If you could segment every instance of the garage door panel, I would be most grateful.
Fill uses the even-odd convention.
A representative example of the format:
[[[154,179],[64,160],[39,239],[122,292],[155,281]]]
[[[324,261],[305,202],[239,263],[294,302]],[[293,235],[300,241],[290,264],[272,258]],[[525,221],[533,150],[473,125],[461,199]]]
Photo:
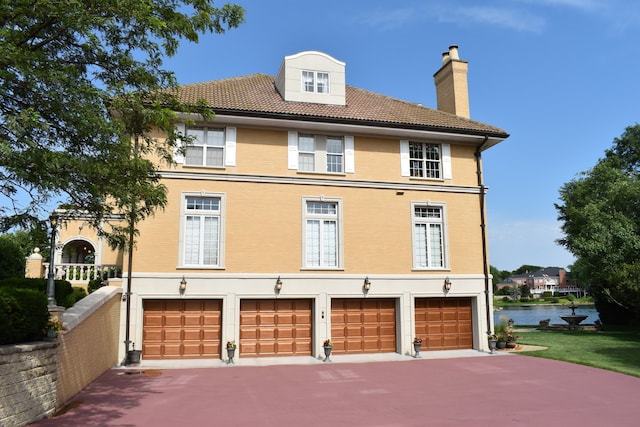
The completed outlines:
[[[395,325],[381,325],[379,328],[379,333],[381,337],[388,336],[395,336]]]
[[[294,319],[292,323],[295,324],[311,324],[312,320],[311,317],[311,313],[307,314],[296,312]]]
[[[181,327],[182,325],[182,315],[178,314],[168,313],[164,315],[163,322],[163,326],[172,327]]]
[[[276,331],[276,338],[279,340],[287,339],[292,340],[295,336],[295,329],[287,328],[278,328]]]
[[[258,330],[254,328],[255,329],[247,329],[241,330],[240,335],[240,337],[241,341],[246,340],[256,340],[258,337]]]
[[[202,335],[202,339],[205,341],[211,341],[218,340],[220,336],[220,329],[210,329],[206,330],[201,330]]]
[[[220,327],[222,302],[218,300],[144,300],[143,305],[143,358],[150,359],[165,359],[219,357],[221,348],[220,341]],[[206,320],[208,326],[203,326]]]
[[[162,325],[162,321],[163,319],[162,315],[158,314],[153,314],[155,315],[151,315],[145,316],[144,321],[144,326],[161,327]]]
[[[184,304],[184,300],[178,301],[167,300],[164,303],[163,311],[167,312],[183,311]]]
[[[281,356],[290,355],[311,355],[312,323],[312,300],[282,299],[276,300],[241,300],[241,357]]]
[[[174,356],[174,357],[183,355],[182,354],[182,345],[178,343],[173,344],[169,343],[165,343],[162,347],[162,355],[165,356]]]
[[[294,318],[296,314],[292,313],[289,313],[285,314],[278,314],[276,317],[276,324],[279,325],[293,325],[295,322]]]
[[[184,316],[184,326],[193,326],[197,325],[198,326],[202,324],[202,320],[201,316],[193,314],[189,314]]]
[[[184,329],[183,332],[183,340],[188,341],[201,341],[203,338],[203,334],[201,330],[199,329]]]
[[[256,325],[256,321],[257,321],[255,312],[247,312],[245,313],[241,313],[240,318],[240,324],[243,325]]]
[[[344,316],[346,324],[347,323],[363,323],[362,317],[364,313],[358,312],[346,312]]]

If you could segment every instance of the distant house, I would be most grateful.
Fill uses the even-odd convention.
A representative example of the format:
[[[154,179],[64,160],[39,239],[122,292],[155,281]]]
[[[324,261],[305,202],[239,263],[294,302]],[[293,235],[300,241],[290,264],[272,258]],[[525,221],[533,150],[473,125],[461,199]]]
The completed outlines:
[[[176,166],[159,171],[168,190],[168,207],[142,223],[132,266],[131,320],[129,328],[136,349],[142,349],[142,359],[223,359],[226,341],[237,341],[237,357],[320,356],[324,340],[332,339],[334,354],[393,352],[410,355],[414,336],[423,337],[423,350],[487,349],[486,331],[492,329],[492,303],[484,217],[485,186],[482,180],[481,153],[509,137],[504,130],[470,119],[467,88],[467,62],[460,59],[455,45],[445,53],[434,77],[437,95],[437,110],[346,85],[346,64],[322,52],[308,51],[285,57],[277,76],[259,74],[182,86],[178,92],[183,101],[206,100],[216,118],[189,126],[176,122],[181,131],[197,139],[175,158]],[[109,251],[99,236],[78,222],[59,228],[56,263],[70,263],[88,271],[127,271],[127,256]],[[416,89],[424,80],[425,73],[417,72]],[[122,325],[124,337],[125,306],[123,302]]]
[[[551,292],[554,296],[571,294],[579,296],[584,295],[584,290],[574,285],[567,284],[567,273],[565,269],[557,267],[547,267],[532,272],[528,272],[516,275],[512,275],[497,285],[498,290],[507,287],[513,287],[517,288],[527,285],[529,288],[530,292],[535,299],[543,296],[545,292]]]

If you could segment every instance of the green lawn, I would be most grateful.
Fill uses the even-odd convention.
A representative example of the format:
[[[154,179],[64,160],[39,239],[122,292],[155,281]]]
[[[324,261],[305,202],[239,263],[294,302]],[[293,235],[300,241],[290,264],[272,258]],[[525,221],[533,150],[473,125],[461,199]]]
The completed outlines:
[[[593,331],[551,331],[529,332],[515,332],[519,338],[517,343],[549,347],[547,350],[528,352],[520,352],[527,355],[565,361],[609,370],[640,377],[640,332],[636,330],[621,330]]]

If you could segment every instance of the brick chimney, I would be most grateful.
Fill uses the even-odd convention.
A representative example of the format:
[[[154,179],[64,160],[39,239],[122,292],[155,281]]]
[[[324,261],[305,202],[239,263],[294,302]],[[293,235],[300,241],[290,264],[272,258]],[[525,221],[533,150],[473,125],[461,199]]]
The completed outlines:
[[[442,66],[434,75],[437,98],[437,109],[446,112],[451,113],[466,118],[470,118],[468,92],[468,82],[467,78],[468,70],[468,62],[460,59],[458,52],[458,46],[452,44],[447,52],[442,53]]]

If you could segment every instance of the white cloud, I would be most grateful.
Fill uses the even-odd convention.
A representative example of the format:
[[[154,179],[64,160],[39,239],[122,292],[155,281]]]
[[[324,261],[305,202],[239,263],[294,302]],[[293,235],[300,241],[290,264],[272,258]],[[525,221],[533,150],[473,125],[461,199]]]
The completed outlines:
[[[522,32],[538,32],[542,31],[545,25],[545,20],[541,17],[526,11],[509,8],[485,6],[474,6],[470,7],[456,7],[434,8],[433,11],[436,15],[438,20],[442,22],[451,22],[463,25],[468,25],[472,23],[486,24],[511,29]]]

